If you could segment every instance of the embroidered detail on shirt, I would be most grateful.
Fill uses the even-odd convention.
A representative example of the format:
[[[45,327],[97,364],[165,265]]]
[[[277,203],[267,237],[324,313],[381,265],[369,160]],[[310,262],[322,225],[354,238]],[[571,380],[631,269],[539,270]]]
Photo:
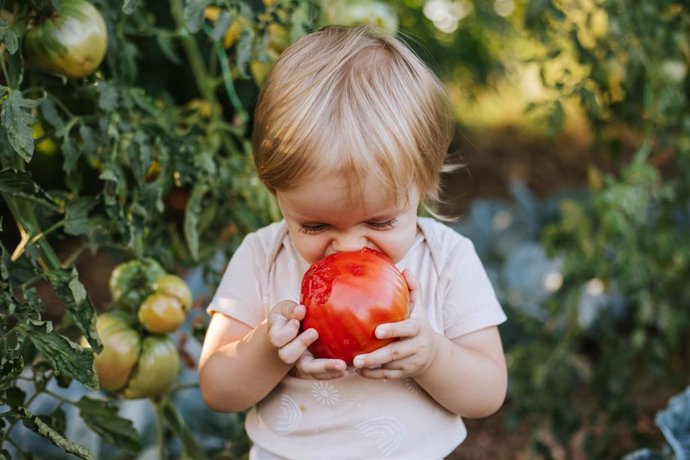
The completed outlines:
[[[280,407],[281,413],[276,420],[276,431],[282,434],[288,434],[296,429],[301,419],[302,415],[298,405],[294,399],[286,395],[281,395]]]
[[[386,457],[396,452],[400,446],[405,434],[405,428],[396,418],[388,416],[382,416],[363,421],[356,425],[357,430],[363,435],[368,438],[373,438],[376,443],[377,450]]]
[[[317,382],[312,385],[311,389],[312,395],[317,401],[323,405],[331,406],[337,404],[339,401],[340,395],[338,389],[330,383],[324,382]]]

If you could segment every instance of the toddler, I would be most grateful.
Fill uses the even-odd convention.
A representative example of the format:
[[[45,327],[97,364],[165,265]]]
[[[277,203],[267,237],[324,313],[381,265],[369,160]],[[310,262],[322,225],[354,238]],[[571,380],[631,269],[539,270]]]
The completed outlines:
[[[506,318],[471,242],[438,221],[418,216],[419,207],[439,200],[439,179],[452,137],[452,123],[447,96],[439,80],[401,41],[372,28],[333,26],[307,35],[290,46],[280,57],[268,77],[256,107],[253,137],[254,159],[259,177],[275,196],[284,219],[248,235],[232,257],[207,311],[212,315],[199,364],[199,384],[207,404],[216,411],[231,412],[247,410],[246,430],[253,443],[251,459],[440,459],[452,452],[467,435],[462,417],[485,417],[500,409],[506,393],[507,373],[498,327]],[[306,308],[299,304],[301,277],[311,264],[337,251],[356,251],[366,247],[386,253],[406,277],[413,303],[409,319],[376,327],[376,337],[400,339],[372,352],[357,356],[352,367],[338,359],[316,359],[307,349],[319,337],[314,329],[299,331]]]

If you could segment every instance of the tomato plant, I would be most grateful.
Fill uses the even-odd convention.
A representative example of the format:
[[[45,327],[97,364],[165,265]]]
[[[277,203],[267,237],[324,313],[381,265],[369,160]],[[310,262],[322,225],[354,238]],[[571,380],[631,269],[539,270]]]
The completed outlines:
[[[61,0],[59,11],[38,12],[31,22],[25,37],[25,50],[31,64],[42,70],[72,78],[80,78],[90,75],[101,63],[105,55],[107,46],[107,31],[105,22],[100,12],[88,0]]]
[[[21,426],[31,429],[74,456],[91,458],[79,439],[68,439],[63,426],[84,422],[108,444],[132,450],[140,437],[133,426],[110,408],[123,394],[151,396],[158,391],[147,379],[165,381],[155,399],[159,423],[161,458],[168,439],[178,439],[182,457],[205,458],[187,427],[178,417],[171,401],[176,367],[148,360],[148,349],[157,350],[162,332],[176,328],[192,309],[191,293],[182,280],[172,274],[199,267],[208,283],[220,278],[210,261],[220,254],[230,255],[245,233],[278,217],[273,199],[256,181],[251,166],[250,113],[261,83],[252,68],[268,69],[280,50],[312,28],[318,7],[315,0],[258,1],[250,0],[170,0],[163,2],[92,0],[9,0],[0,2],[0,324],[0,442],[0,456],[27,456],[27,452],[14,441]],[[52,430],[29,407],[57,379],[62,386],[80,383],[89,391],[108,390],[107,397],[90,398],[89,409],[80,411],[78,421],[60,419]],[[187,331],[169,335],[175,346],[164,345],[163,361],[180,365],[177,344],[190,336]],[[157,308],[141,307],[149,297],[167,298],[174,314],[159,314]],[[122,260],[131,261],[118,268],[110,279],[110,296],[99,297],[111,263]],[[129,318],[127,324],[108,324],[114,311]],[[141,343],[140,357],[127,373],[136,349],[136,334]],[[95,267],[85,262],[91,256],[108,263]],[[129,345],[121,355],[114,348],[121,340]],[[27,379],[36,391],[25,391]],[[77,400],[59,403],[77,406]],[[73,341],[83,336],[83,346]]]
[[[144,397],[159,398],[166,393],[174,382],[180,369],[180,358],[174,342],[165,334],[175,331],[181,326],[192,303],[192,296],[189,288],[183,279],[176,275],[166,273],[159,263],[151,258],[129,260],[120,264],[113,269],[109,283],[113,296],[113,302],[109,311],[99,314],[96,323],[96,330],[104,348],[95,355],[94,364],[100,387],[105,390],[122,395],[131,399]],[[137,292],[137,297],[128,296],[129,300],[144,297],[143,303],[135,308],[121,302],[121,298],[132,292]],[[81,344],[87,345],[85,338]]]
[[[304,275],[301,287],[301,303],[308,309],[302,324],[303,329],[315,328],[320,338],[309,348],[316,357],[341,359],[350,364],[356,355],[373,351],[396,339],[379,340],[375,337],[374,330],[379,324],[402,321],[407,318],[409,311],[409,290],[405,279],[388,257],[379,252],[366,248],[358,252],[342,252],[332,254],[312,265]]]
[[[140,325],[148,332],[162,334],[175,331],[182,325],[192,305],[193,301],[191,290],[185,281],[177,275],[167,273],[156,260],[149,258],[131,260],[120,264],[113,269],[109,281],[109,287],[112,298],[112,307],[126,312],[135,313]]]

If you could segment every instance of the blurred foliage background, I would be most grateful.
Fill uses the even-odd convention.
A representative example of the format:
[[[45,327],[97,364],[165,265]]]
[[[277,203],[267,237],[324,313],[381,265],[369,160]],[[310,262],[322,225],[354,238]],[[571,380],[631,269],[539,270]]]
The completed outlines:
[[[171,0],[163,3],[134,0],[92,0],[107,25],[108,43],[104,62],[85,78],[71,78],[39,71],[24,47],[28,31],[63,3],[57,0],[0,1],[0,133],[1,285],[0,438],[4,457],[19,458],[23,453],[60,458],[69,454],[84,458],[181,457],[242,458],[248,449],[240,414],[214,414],[205,407],[196,388],[195,363],[207,319],[203,310],[225,261],[245,233],[279,217],[271,196],[260,187],[252,170],[249,141],[252,107],[271,63],[291,41],[326,24],[372,22],[399,33],[442,78],[453,100],[458,128],[454,151],[467,167],[445,178],[446,212],[459,215],[451,225],[474,241],[510,319],[501,327],[511,375],[506,407],[488,420],[470,422],[470,436],[452,458],[690,459],[690,282],[690,113],[688,109],[690,50],[690,11],[684,2],[668,0],[415,0],[390,1],[358,0]],[[99,351],[94,317],[113,306],[107,287],[111,269],[122,260],[155,258],[169,271],[184,275],[194,294],[197,307],[175,339],[186,366],[172,392],[160,400],[128,400],[98,390],[91,349],[77,345],[82,335]]]

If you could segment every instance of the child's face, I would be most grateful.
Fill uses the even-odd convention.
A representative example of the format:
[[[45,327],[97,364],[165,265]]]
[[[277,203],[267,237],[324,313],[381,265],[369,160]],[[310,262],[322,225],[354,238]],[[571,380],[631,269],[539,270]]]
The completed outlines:
[[[420,199],[419,193],[412,186],[409,198],[403,202],[397,202],[392,198],[387,198],[374,183],[366,183],[362,193],[351,194],[344,178],[338,175],[329,175],[316,178],[288,191],[277,191],[278,204],[287,223],[291,240],[302,257],[311,264],[332,253],[347,251],[356,251],[365,247],[378,250],[386,254],[395,262],[401,260],[413,243],[417,228],[417,209]]]

